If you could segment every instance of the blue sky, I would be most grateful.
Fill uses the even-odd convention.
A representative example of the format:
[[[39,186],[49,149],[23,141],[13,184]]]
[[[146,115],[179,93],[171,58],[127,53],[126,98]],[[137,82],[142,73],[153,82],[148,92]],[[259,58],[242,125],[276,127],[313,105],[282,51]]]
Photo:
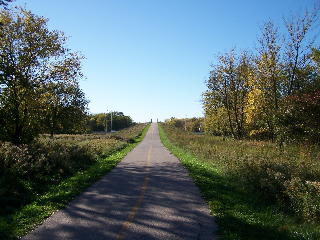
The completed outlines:
[[[201,100],[201,94],[205,89],[205,84],[211,65],[215,60],[215,56],[234,47],[242,49],[254,48],[260,27],[268,18],[281,25],[283,16],[288,16],[314,4],[314,0],[206,0],[74,0],[16,0],[14,5],[22,5],[39,15],[49,18],[49,27],[63,31],[70,37],[68,44],[72,50],[81,52],[86,58],[83,64],[83,69],[86,79],[81,82],[81,86],[90,102],[89,107],[91,113],[105,112],[110,110],[121,111],[130,116],[137,122],[148,121],[152,118],[162,120],[171,117],[198,117],[203,115]]]

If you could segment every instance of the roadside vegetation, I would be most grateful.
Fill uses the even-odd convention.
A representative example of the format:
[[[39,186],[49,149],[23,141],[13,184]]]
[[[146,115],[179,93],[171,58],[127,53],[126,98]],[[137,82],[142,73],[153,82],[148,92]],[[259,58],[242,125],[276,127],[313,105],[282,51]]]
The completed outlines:
[[[216,218],[218,226],[218,235],[225,239],[320,239],[320,227],[319,223],[320,217],[320,164],[319,160],[320,154],[320,146],[288,145],[281,149],[275,143],[263,141],[235,140],[231,138],[226,138],[188,132],[166,124],[162,124],[159,129],[162,142],[172,153],[176,155],[187,168],[191,176],[199,187],[203,196],[208,203],[211,211]]]
[[[318,34],[319,7],[284,19],[283,26],[277,26],[271,20],[262,25],[255,49],[239,50],[234,48],[227,52],[219,54],[212,65],[203,95],[204,118],[184,119],[171,118],[165,121],[160,131],[164,144],[181,159],[200,188],[218,222],[219,234],[225,239],[320,239],[320,86],[320,52]]]
[[[21,236],[38,224],[55,211],[63,207],[73,198],[113,168],[136,144],[142,140],[148,128],[146,124],[138,124],[134,126],[115,133],[104,134],[70,135],[57,135],[53,139],[48,136],[42,136],[30,144],[17,146],[10,143],[0,143],[0,202],[1,206],[0,213],[0,239],[12,239]]]

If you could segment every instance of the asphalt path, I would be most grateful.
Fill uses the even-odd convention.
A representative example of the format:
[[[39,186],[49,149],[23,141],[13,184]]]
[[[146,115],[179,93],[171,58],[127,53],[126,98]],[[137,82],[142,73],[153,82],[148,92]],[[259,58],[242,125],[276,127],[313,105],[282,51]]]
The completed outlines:
[[[41,225],[23,238],[25,240],[53,240],[72,239],[76,240],[129,239],[135,240],[150,239],[179,239],[187,240],[196,239],[200,240],[215,239],[214,235],[216,228],[213,217],[210,215],[208,207],[200,196],[200,192],[188,175],[187,171],[181,164],[162,144],[160,140],[157,125],[153,122],[144,140],[133,150],[109,173],[72,201],[65,209],[58,211],[50,217]]]

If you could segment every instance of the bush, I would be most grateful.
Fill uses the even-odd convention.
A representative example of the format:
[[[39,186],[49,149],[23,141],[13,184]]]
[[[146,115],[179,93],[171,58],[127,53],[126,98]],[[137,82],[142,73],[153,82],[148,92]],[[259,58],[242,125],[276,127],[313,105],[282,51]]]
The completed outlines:
[[[188,131],[193,132],[199,132],[197,133],[203,132],[204,119],[202,118],[186,118],[180,119],[172,117],[169,119],[165,120],[165,123],[171,126]]]
[[[298,177],[294,177],[289,181],[285,182],[286,187],[285,192],[290,200],[292,209],[300,215],[306,219],[310,221],[316,221],[320,219],[320,181],[304,181]]]
[[[281,110],[283,113],[279,120],[280,126],[280,133],[288,139],[283,139],[285,140],[316,143],[320,144],[320,126],[319,122],[320,116],[320,90],[316,91],[310,92],[309,93],[299,94],[293,95],[284,99],[282,103]]]

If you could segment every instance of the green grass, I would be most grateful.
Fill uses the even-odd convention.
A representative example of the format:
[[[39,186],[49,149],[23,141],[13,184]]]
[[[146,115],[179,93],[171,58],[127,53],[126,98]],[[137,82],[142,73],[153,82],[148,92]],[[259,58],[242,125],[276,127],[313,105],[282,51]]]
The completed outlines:
[[[282,210],[279,205],[269,203],[260,198],[259,194],[253,194],[244,188],[240,188],[233,178],[225,174],[225,169],[219,167],[219,164],[215,164],[200,157],[189,151],[185,146],[193,143],[187,141],[183,144],[170,141],[167,134],[159,123],[159,130],[161,141],[173,154],[179,158],[182,163],[188,170],[190,175],[200,190],[203,197],[208,203],[211,213],[215,217],[218,227],[218,236],[222,239],[295,239],[320,239],[320,229],[318,224],[305,223],[299,218]]]
[[[56,211],[64,207],[74,198],[116,166],[126,155],[129,152],[144,138],[150,125],[147,125],[143,130],[141,135],[135,138],[133,143],[128,143],[126,147],[105,158],[101,158],[91,166],[85,170],[79,171],[72,176],[64,180],[57,185],[52,185],[46,193],[37,197],[37,199],[17,210],[10,216],[0,217],[0,239],[16,239],[24,235],[29,231],[37,226],[45,219],[51,215]]]

